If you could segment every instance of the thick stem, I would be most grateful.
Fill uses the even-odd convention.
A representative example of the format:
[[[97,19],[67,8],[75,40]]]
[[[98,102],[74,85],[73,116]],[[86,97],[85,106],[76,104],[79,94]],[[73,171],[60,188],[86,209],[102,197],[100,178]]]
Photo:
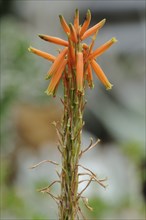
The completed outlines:
[[[78,210],[78,198],[77,200],[78,194],[78,163],[81,144],[81,135],[83,124],[83,112],[84,98],[83,94],[78,94],[76,88],[76,84],[74,78],[74,72],[75,71],[71,70],[71,74],[66,74],[64,81],[64,113],[62,125],[63,137],[62,144],[63,142],[62,151],[62,162],[61,185],[60,208],[60,220],[72,220],[76,219],[77,214]]]

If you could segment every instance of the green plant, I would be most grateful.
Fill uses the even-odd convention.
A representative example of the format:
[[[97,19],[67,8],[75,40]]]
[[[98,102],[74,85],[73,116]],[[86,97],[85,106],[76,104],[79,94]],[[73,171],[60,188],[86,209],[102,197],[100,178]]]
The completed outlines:
[[[85,149],[81,151],[81,140],[82,130],[84,123],[83,118],[83,114],[86,102],[85,97],[85,92],[87,84],[90,88],[94,88],[92,74],[92,68],[99,79],[108,90],[112,88],[112,84],[108,80],[103,71],[95,59],[102,54],[113,44],[118,40],[113,38],[95,50],[93,52],[93,48],[97,33],[103,26],[106,20],[104,19],[92,27],[88,29],[91,18],[90,10],[87,11],[86,18],[82,26],[79,25],[79,11],[76,9],[74,20],[74,24],[67,24],[63,16],[59,15],[61,24],[67,36],[68,41],[63,40],[55,37],[44,35],[38,35],[42,39],[65,47],[59,53],[57,57],[34,48],[30,47],[29,51],[34,53],[52,62],[53,63],[46,77],[47,80],[51,78],[50,83],[46,91],[46,94],[56,96],[57,88],[62,78],[64,93],[64,99],[61,99],[64,109],[63,118],[61,122],[61,127],[59,130],[57,122],[53,122],[58,136],[59,144],[58,148],[62,156],[61,174],[57,172],[59,179],[39,191],[48,193],[57,203],[59,207],[59,218],[62,220],[73,220],[80,215],[84,217],[79,204],[79,200],[82,199],[86,207],[90,210],[92,210],[88,203],[88,199],[83,196],[83,193],[93,180],[105,188],[104,180],[99,180],[93,172],[87,168],[79,164],[79,160],[83,154],[94,147],[99,141],[98,139],[94,144],[92,140],[89,146]],[[60,183],[61,187],[61,194],[57,197],[50,192],[50,188],[56,183]],[[81,41],[92,35],[93,35],[91,43],[89,46]],[[83,182],[87,182],[86,186],[78,193],[78,185]],[[59,165],[55,162],[46,160],[32,167],[32,169],[44,162],[50,162],[56,165]],[[79,167],[83,168],[85,172],[81,173],[77,172]],[[79,176],[87,176],[84,180],[80,181]]]

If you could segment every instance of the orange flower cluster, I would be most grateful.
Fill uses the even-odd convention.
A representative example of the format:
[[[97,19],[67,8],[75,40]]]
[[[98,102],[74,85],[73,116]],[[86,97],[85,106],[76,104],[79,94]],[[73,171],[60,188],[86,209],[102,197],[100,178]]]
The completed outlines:
[[[53,62],[53,63],[49,71],[48,71],[46,79],[52,78],[51,79],[50,83],[46,92],[49,95],[54,94],[59,83],[64,73],[70,70],[75,70],[70,74],[75,74],[76,84],[76,88],[77,92],[83,92],[85,81],[87,81],[90,88],[92,88],[93,86],[92,68],[101,82],[105,85],[106,89],[111,89],[112,85],[109,81],[105,75],[103,71],[95,59],[102,54],[112,45],[118,41],[114,38],[113,38],[105,43],[95,50],[93,48],[97,33],[102,28],[105,23],[106,19],[104,19],[92,27],[88,29],[91,19],[91,14],[89,9],[87,12],[86,17],[83,26],[79,25],[79,13],[78,8],[75,13],[74,24],[70,24],[68,25],[63,16],[59,16],[62,27],[68,38],[68,41],[56,37],[45,35],[39,35],[40,38],[46,41],[60,45],[66,47],[61,50],[57,57],[50,54],[31,47],[28,48],[28,50],[48,60]],[[89,36],[93,35],[91,43],[89,46],[81,42]]]

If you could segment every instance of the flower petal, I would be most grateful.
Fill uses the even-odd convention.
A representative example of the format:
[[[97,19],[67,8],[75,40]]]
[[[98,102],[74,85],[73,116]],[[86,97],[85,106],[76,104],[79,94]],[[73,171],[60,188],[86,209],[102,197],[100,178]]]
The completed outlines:
[[[89,64],[87,68],[87,78],[88,84],[90,88],[94,88],[93,80],[92,71],[91,64]]]
[[[56,87],[58,84],[61,78],[62,74],[62,72],[63,72],[65,67],[67,63],[67,59],[64,59],[59,67],[57,71],[52,77],[51,81],[46,91],[45,92],[49,95],[53,95],[55,91]]]
[[[55,37],[46,35],[39,35],[40,38],[46,41],[60,45],[64,46],[68,46],[68,42],[60,38]]]
[[[83,40],[90,36],[96,32],[100,29],[102,28],[102,27],[105,23],[106,19],[104,19],[98,23],[86,31],[81,38],[81,40]]]
[[[74,27],[77,32],[79,28],[79,10],[77,8],[75,12],[74,23]]]
[[[66,34],[69,34],[70,33],[70,29],[67,23],[62,15],[59,15],[60,21],[61,24]]]
[[[65,47],[56,58],[48,73],[47,72],[47,76],[46,79],[50,78],[52,75],[53,74],[56,72],[62,62],[64,58],[67,53],[68,49],[69,48]]]
[[[81,28],[80,33],[80,37],[83,35],[88,28],[91,20],[91,13],[89,9],[88,9],[85,20]]]
[[[81,92],[83,91],[83,53],[81,52],[77,52],[77,56],[76,71],[76,76],[77,90]]]
[[[105,86],[107,90],[111,89],[112,87],[112,85],[108,80],[100,66],[99,66],[95,60],[92,60],[91,63],[91,65],[94,71],[99,79]]]
[[[37,49],[32,47],[29,47],[28,50],[33,53],[46,59],[53,62],[55,61],[56,57],[52,55]]]
[[[73,25],[71,23],[69,24],[70,30],[70,37],[73,42],[77,43],[78,39],[77,38],[77,34],[75,29]]]
[[[107,42],[106,43],[102,45],[94,51],[92,51],[94,52],[90,54],[88,58],[89,59],[94,59],[102,54],[110,47],[115,43],[117,42],[116,38],[113,38]]]
[[[73,43],[70,38],[70,35],[68,38],[69,44],[69,48],[68,46],[69,50],[70,63],[73,64],[75,63],[75,49],[73,45]]]

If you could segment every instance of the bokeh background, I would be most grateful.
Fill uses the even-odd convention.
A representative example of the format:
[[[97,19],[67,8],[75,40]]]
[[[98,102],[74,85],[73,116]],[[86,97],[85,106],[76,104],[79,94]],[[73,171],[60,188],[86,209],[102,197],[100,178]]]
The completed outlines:
[[[108,177],[106,190],[95,184],[89,187],[85,194],[89,199],[89,203],[94,209],[91,213],[81,204],[87,219],[127,219],[144,220],[146,216],[144,206],[146,199],[146,182],[145,171],[146,167],[145,154],[145,33],[145,1],[120,0],[114,1],[64,1],[18,0],[4,0],[0,2],[1,14],[1,91],[0,103],[2,108],[0,113],[1,121],[1,219],[17,219],[34,220],[57,219],[57,207],[54,201],[47,195],[40,193],[36,190],[47,185],[57,178],[56,171],[59,167],[49,164],[44,164],[33,170],[29,170],[30,166],[46,159],[60,161],[60,155],[57,149],[57,137],[51,122],[60,120],[63,108],[60,99],[62,95],[62,87],[60,87],[56,98],[48,97],[44,92],[47,86],[48,82],[44,80],[44,76],[50,67],[51,63],[28,52],[27,49],[30,45],[55,55],[59,47],[41,40],[36,36],[41,33],[66,38],[60,26],[58,15],[62,13],[68,22],[73,22],[74,11],[77,7],[80,11],[80,20],[82,24],[88,7],[92,13],[92,26],[105,17],[107,22],[98,35],[95,48],[115,36],[119,41],[97,60],[114,86],[108,93],[95,76],[94,81],[95,87],[92,91],[87,88],[87,103],[84,117],[85,123],[83,134],[83,148],[89,145],[91,136],[94,140],[100,137],[101,143],[90,152],[86,153],[82,159],[81,163],[95,172],[99,178]],[[51,192],[59,194],[58,186],[53,186]],[[82,190],[82,184],[78,190]]]

